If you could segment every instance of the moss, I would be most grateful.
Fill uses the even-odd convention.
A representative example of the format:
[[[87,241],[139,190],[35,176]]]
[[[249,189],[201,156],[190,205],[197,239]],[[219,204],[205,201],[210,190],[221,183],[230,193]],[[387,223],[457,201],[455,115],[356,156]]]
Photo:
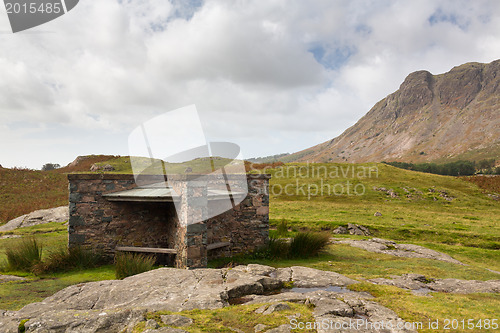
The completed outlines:
[[[25,323],[29,321],[29,319],[25,319],[23,320],[19,323],[18,330],[19,333],[24,333],[26,329],[25,327]]]

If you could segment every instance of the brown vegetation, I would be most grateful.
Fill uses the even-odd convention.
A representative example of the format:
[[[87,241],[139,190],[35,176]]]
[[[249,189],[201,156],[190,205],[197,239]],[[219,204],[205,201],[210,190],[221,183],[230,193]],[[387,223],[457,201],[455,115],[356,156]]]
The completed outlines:
[[[67,199],[68,195],[67,188],[67,180],[65,175],[52,172],[38,171],[26,169],[15,169],[2,168],[0,171],[0,223],[4,223],[12,219],[39,209],[51,208],[67,204]]]
[[[500,193],[500,176],[493,176],[487,175],[489,176],[475,176],[461,177],[461,178],[474,183],[475,184],[479,187],[486,190],[494,192]]]

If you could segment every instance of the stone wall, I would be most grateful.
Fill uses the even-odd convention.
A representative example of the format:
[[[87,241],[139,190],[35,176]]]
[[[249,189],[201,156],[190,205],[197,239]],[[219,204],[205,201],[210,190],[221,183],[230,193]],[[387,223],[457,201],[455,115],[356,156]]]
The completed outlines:
[[[68,247],[81,246],[99,250],[111,256],[114,254],[116,246],[173,248],[177,250],[176,267],[205,267],[207,262],[207,257],[227,256],[250,251],[265,244],[268,239],[269,220],[268,175],[247,175],[248,193],[245,199],[231,210],[196,224],[187,224],[183,212],[179,218],[174,203],[153,203],[108,201],[103,194],[131,189],[136,187],[133,175],[113,174],[69,174],[69,204],[70,216],[68,229],[69,233]],[[189,196],[185,196],[192,208],[198,194],[203,196],[203,188],[195,189],[191,187]],[[231,242],[229,246],[207,252],[207,245],[219,242]],[[218,203],[214,202],[198,210],[194,209],[195,214],[206,214]],[[150,176],[150,183],[158,182],[158,176]],[[181,176],[178,180],[180,185],[189,176]],[[182,193],[189,190],[175,188]],[[149,178],[142,176],[142,183]]]

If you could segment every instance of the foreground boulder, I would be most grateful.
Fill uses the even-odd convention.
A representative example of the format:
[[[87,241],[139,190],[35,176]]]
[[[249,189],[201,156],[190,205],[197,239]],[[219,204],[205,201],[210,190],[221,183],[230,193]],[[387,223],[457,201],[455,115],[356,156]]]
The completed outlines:
[[[315,305],[314,316],[317,323],[327,321],[340,324],[361,318],[366,322],[386,320],[396,323],[404,323],[394,312],[372,301],[369,294],[349,291],[343,287],[358,282],[337,273],[296,266],[276,269],[268,266],[256,265],[248,265],[227,269],[203,269],[189,270],[170,268],[162,268],[129,277],[123,280],[114,280],[84,283],[68,287],[47,298],[41,302],[30,304],[18,311],[0,311],[0,325],[3,333],[17,333],[20,321],[27,320],[24,324],[26,333],[71,332],[79,333],[102,332],[131,332],[136,325],[141,322],[148,328],[147,332],[184,332],[180,329],[161,327],[157,329],[157,323],[145,320],[146,312],[163,310],[175,312],[194,309],[215,309],[227,306],[235,299],[244,299],[243,303],[274,303],[262,310],[262,315],[289,308],[284,302],[299,302]],[[185,327],[191,325],[190,319],[179,315],[161,317],[162,323]],[[284,282],[293,282],[293,286],[300,286],[300,291],[282,289]],[[289,324],[265,332],[291,332]],[[341,293],[323,290],[333,286],[345,290]],[[410,330],[393,329],[379,332],[414,332]]]
[[[0,326],[4,332],[17,332],[19,323],[24,319],[29,319],[25,324],[26,332],[118,332],[131,329],[137,322],[143,320],[145,312],[163,310],[175,312],[194,309],[216,309],[229,305],[229,300],[252,294],[263,294],[269,291],[281,289],[282,283],[289,280],[294,273],[298,283],[305,285],[308,278],[301,268],[293,268],[291,275],[288,268],[277,270],[271,267],[256,265],[248,265],[230,269],[207,269],[187,270],[171,268],[162,268],[129,277],[123,280],[114,280],[94,282],[75,285],[66,288],[40,302],[30,304],[18,311],[6,311],[0,314]],[[317,278],[328,284],[350,284],[356,282],[333,272],[324,272],[307,268]]]

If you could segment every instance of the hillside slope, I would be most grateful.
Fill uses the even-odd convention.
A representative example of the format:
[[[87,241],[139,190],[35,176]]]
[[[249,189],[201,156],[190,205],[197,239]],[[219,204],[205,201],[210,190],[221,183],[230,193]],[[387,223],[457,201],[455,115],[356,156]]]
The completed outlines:
[[[283,161],[339,162],[400,161],[414,162],[435,161],[463,158],[471,160],[500,157],[500,59],[489,64],[469,63],[454,68],[445,74],[433,75],[427,71],[419,71],[409,74],[398,90],[377,103],[364,117],[338,137],[313,147],[285,157]]]

